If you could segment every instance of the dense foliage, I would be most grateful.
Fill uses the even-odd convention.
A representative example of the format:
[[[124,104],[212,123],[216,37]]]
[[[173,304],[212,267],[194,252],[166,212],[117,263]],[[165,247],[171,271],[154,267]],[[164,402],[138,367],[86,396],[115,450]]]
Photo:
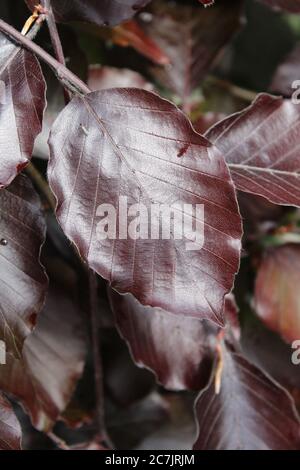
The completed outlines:
[[[0,16],[0,449],[167,449],[300,449],[300,299],[297,287],[300,279],[300,141],[299,66],[300,1],[296,0],[125,0],[39,0],[1,1]],[[160,227],[167,221],[167,212],[151,218],[151,237],[142,224],[157,206],[174,208],[168,236],[161,236]],[[112,207],[115,228],[100,220]],[[201,219],[187,208],[204,207]],[[191,228],[180,237],[182,220]],[[129,206],[124,233],[124,200]]]

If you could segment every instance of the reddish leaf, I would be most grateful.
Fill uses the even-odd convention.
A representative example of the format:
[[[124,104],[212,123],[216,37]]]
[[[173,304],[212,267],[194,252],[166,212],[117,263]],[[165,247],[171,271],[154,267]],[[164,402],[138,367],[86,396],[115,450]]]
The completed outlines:
[[[170,60],[151,38],[147,36],[143,30],[137,22],[132,20],[116,27],[111,31],[111,37],[114,43],[121,46],[126,47],[131,46],[143,55],[151,60],[157,64],[164,65],[169,64]]]
[[[146,81],[144,77],[138,73],[128,69],[120,69],[112,67],[97,65],[92,65],[89,67],[88,80],[88,85],[91,90],[94,91],[117,87],[122,88],[132,87],[141,88],[149,91],[153,91],[154,87],[151,83]]]
[[[112,307],[120,333],[127,341],[135,361],[139,366],[146,367],[153,371],[162,385],[166,388],[171,390],[200,389],[207,384],[211,368],[217,328],[210,323],[187,317],[176,316],[162,310],[142,306],[132,295],[121,295],[110,289],[109,294]]]
[[[238,0],[222,0],[215,7],[201,10],[196,6],[168,4],[161,2],[154,3],[149,10],[152,16],[140,14],[140,21],[143,28],[170,60],[171,64],[164,67],[157,67],[152,69],[154,77],[177,94],[185,104],[187,102],[194,88],[198,86],[202,79],[211,67],[224,45],[231,39],[233,34],[238,28],[240,24],[241,6],[242,2]]]
[[[138,10],[146,5],[151,0],[72,0],[51,0],[51,4],[57,21],[65,22],[72,21],[83,21],[93,23],[100,25],[114,25],[119,23],[134,16]],[[30,9],[33,10],[37,3],[37,0],[25,0]]]
[[[289,394],[284,389],[241,356],[223,348],[223,356],[224,366],[222,374],[220,394],[215,393],[214,376],[206,389],[200,393],[196,406],[196,413],[198,421],[198,436],[194,446],[194,450],[294,450],[300,448],[300,421],[293,402]]]
[[[282,10],[287,11],[293,13],[299,13],[300,11],[300,0],[259,0],[276,10]]]
[[[54,124],[50,138],[51,159],[49,169],[49,181],[58,201],[57,216],[66,234],[77,247],[82,257],[88,262],[89,266],[110,282],[115,289],[122,293],[132,293],[142,304],[160,307],[172,312],[200,318],[208,318],[222,325],[223,296],[231,289],[239,263],[241,225],[233,187],[222,156],[203,138],[194,132],[188,120],[175,106],[151,93],[136,89],[112,89],[73,99]],[[191,251],[187,250],[186,239],[181,240],[173,239],[181,228],[176,224],[170,240],[132,239],[100,240],[97,236],[97,209],[100,204],[106,203],[113,204],[119,216],[119,199],[122,195],[128,198],[128,204],[144,204],[150,214],[152,203],[164,203],[170,206],[176,202],[194,204],[203,204],[205,208],[204,230],[205,238],[203,248]],[[152,231],[161,229],[160,219],[152,222]],[[182,215],[182,207],[176,213]]]
[[[31,417],[33,425],[38,429],[44,431],[49,431],[55,422],[66,407],[74,391],[75,386],[83,371],[86,349],[83,325],[76,306],[73,301],[66,293],[65,289],[54,285],[50,289],[45,307],[39,316],[37,327],[24,344],[23,353],[23,359],[19,361],[14,359],[11,355],[7,354],[7,364],[1,366],[0,383],[0,388],[6,392],[12,394],[19,400]]]
[[[1,263],[0,273],[1,277],[0,290],[0,338],[5,341],[7,350],[12,352],[16,357],[20,357],[24,341],[35,325],[36,317],[43,305],[47,288],[47,279],[44,271],[39,261],[40,250],[45,238],[45,222],[39,198],[28,179],[20,175],[8,188],[0,192],[0,255]]]
[[[263,196],[273,203],[300,206],[300,189],[299,185],[300,169],[300,163],[298,150],[300,133],[300,106],[291,103],[291,101],[265,94],[261,94],[248,108],[227,118],[214,126],[204,135],[217,146],[224,156],[230,168],[233,181],[239,190]]]
[[[0,46],[1,50],[0,63],[0,126],[1,130],[0,139],[1,162],[0,169],[0,188],[7,186],[26,165],[31,157],[35,139],[41,131],[43,114],[46,105],[45,94],[46,84],[38,61],[33,54],[17,46],[0,33]]]
[[[21,441],[22,433],[21,428],[19,422],[16,417],[11,405],[4,397],[0,392],[0,450],[21,450]]]
[[[291,342],[300,338],[300,308],[298,291],[294,288],[299,284],[300,278],[300,246],[296,244],[291,244],[272,249],[266,253],[258,272],[255,287],[255,310],[257,314],[269,328],[277,332],[287,341]]]

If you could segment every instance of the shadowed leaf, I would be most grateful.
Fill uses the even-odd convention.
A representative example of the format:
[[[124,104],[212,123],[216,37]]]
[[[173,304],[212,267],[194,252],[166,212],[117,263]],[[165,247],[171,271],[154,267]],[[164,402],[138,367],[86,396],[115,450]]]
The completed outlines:
[[[40,252],[45,236],[45,221],[39,198],[28,179],[20,175],[8,188],[0,191],[0,278],[0,338],[6,342],[7,350],[13,353],[16,357],[20,357],[24,341],[31,332],[36,322],[36,318],[44,302],[47,289],[47,279],[44,271],[39,261]]]
[[[143,367],[147,367],[155,373],[159,381],[166,388],[171,390],[200,389],[207,384],[211,369],[216,336],[218,329],[211,323],[187,317],[176,316],[160,309],[142,306],[132,295],[121,295],[110,289],[109,295],[118,328],[122,336],[126,339],[136,363]]]
[[[83,324],[74,302],[62,288],[55,285],[50,288],[46,304],[39,317],[36,329],[26,341],[23,350],[23,359],[19,361],[14,359],[11,355],[7,354],[7,364],[1,366],[0,383],[0,388],[16,397],[30,415],[33,424],[36,428],[45,432],[49,431],[66,407],[74,391],[75,386],[83,371],[86,349]]]
[[[191,94],[211,67],[221,50],[232,37],[240,25],[241,7],[242,2],[238,0],[224,1],[219,1],[213,8],[201,9],[197,6],[170,4],[159,2],[150,5],[149,14],[141,14],[139,18],[140,23],[148,36],[150,36],[170,60],[170,64],[163,67],[152,68],[152,72],[155,78],[178,95],[184,104],[188,102]]]
[[[114,25],[119,23],[134,16],[138,10],[146,5],[151,0],[51,0],[51,4],[57,21],[65,22],[72,21],[81,21],[95,23],[101,26],[104,25]],[[37,3],[37,0],[25,0],[29,8],[33,10]]]

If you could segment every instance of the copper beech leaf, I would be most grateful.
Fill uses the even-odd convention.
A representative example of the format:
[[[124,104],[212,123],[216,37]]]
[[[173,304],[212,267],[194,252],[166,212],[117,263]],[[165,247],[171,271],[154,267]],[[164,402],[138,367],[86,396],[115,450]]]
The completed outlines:
[[[138,10],[146,5],[151,0],[51,0],[51,4],[57,21],[61,22],[80,21],[94,23],[101,26],[104,25],[115,25],[134,16]],[[37,0],[25,0],[29,8],[33,10],[37,3]]]
[[[0,137],[0,188],[7,186],[26,165],[31,157],[35,139],[42,129],[42,120],[46,102],[45,94],[46,86],[39,62],[33,54],[17,46],[6,37],[0,33],[0,46],[1,50],[0,61],[0,126],[1,130]]]
[[[188,104],[192,91],[196,88],[212,66],[222,50],[240,26],[242,1],[238,0],[221,0],[213,8],[201,9],[196,5],[181,5],[163,2],[155,2],[150,5],[149,11],[152,15],[149,20],[149,14],[141,14],[138,20],[148,36],[153,39],[158,46],[171,61],[165,66],[152,67],[151,72],[157,80],[177,94],[181,99],[184,105]]]
[[[64,110],[53,126],[49,140],[51,156],[48,173],[50,185],[57,199],[57,217],[65,233],[77,247],[81,255],[96,272],[109,281],[116,290],[122,293],[132,293],[142,304],[160,307],[171,312],[202,318],[208,318],[223,325],[222,311],[225,294],[231,290],[235,274],[239,265],[241,221],[230,176],[222,156],[207,140],[195,133],[186,117],[171,103],[147,91],[135,89],[111,89],[91,93],[83,97],[76,97]],[[162,239],[161,232],[162,224],[171,221],[168,217],[150,217],[153,204],[164,204],[170,207],[179,201],[180,205],[175,211],[169,239]],[[176,239],[183,225],[176,223],[175,212],[179,221],[184,212],[187,220],[198,224],[195,236],[199,240],[204,232],[204,244],[195,241],[192,251],[186,243],[188,238]],[[112,220],[110,239],[100,239],[98,224],[104,219],[98,216],[103,208],[102,204],[111,204],[116,212],[116,221]],[[138,235],[138,223],[135,217],[128,216],[131,233],[127,232],[128,225],[122,217],[132,207],[147,213],[141,224],[142,235]],[[204,206],[204,220],[189,214],[183,207],[183,203],[195,208],[196,204]],[[124,209],[119,210],[120,197],[127,198]]]
[[[0,451],[7,450],[21,450],[21,441],[22,433],[20,423],[16,417],[12,407],[8,400],[0,393]]]
[[[135,361],[139,366],[146,367],[155,373],[159,382],[166,388],[170,390],[200,389],[206,385],[210,374],[216,343],[216,336],[218,329],[210,322],[201,321],[193,318],[178,316],[157,308],[147,307],[142,306],[132,295],[121,295],[110,289],[109,294],[111,304],[115,317],[117,326],[120,333],[127,342]]]
[[[255,286],[255,310],[257,314],[268,327],[281,335],[286,341],[291,342],[300,338],[300,305],[298,291],[294,288],[299,284],[300,264],[300,246],[297,244],[288,244],[283,246],[271,249],[266,252],[258,271]]]
[[[266,94],[260,94],[252,104],[244,110],[232,115],[209,129],[205,135],[211,142],[215,144],[222,153],[230,169],[234,183],[239,190],[261,196],[276,204],[300,206],[300,161],[299,154],[300,132],[300,107],[288,100]]]
[[[214,373],[209,385],[200,394],[196,403],[196,415],[198,423],[198,434],[194,449],[199,450],[296,450],[300,448],[300,420],[293,401],[287,391],[240,355],[232,352],[228,349],[223,347],[223,367],[220,392],[216,393]]]
[[[86,352],[86,341],[83,322],[78,310],[74,301],[62,286],[53,283],[50,288],[45,307],[39,316],[36,329],[25,341],[22,360],[17,360],[11,355],[7,353],[7,364],[1,365],[0,388],[7,393],[11,394],[18,399],[31,418],[33,425],[38,429],[45,432],[49,431],[66,407],[73,394],[76,385],[83,371]]]
[[[300,0],[259,0],[276,10],[281,10],[286,11],[292,13],[299,13],[300,11]]]
[[[107,38],[109,38],[116,44],[123,47],[131,46],[132,47],[141,54],[148,58],[153,62],[157,64],[164,65],[169,64],[169,59],[157,45],[155,41],[150,38],[144,31],[137,21],[131,20],[108,30],[107,28],[103,28],[103,33],[106,33]]]
[[[8,188],[0,191],[0,320],[0,339],[5,341],[7,350],[15,356],[20,358],[24,340],[31,332],[36,322],[36,317],[43,305],[47,289],[47,277],[39,260],[40,252],[45,236],[45,219],[41,207],[40,200],[31,183],[26,177],[20,175]]]

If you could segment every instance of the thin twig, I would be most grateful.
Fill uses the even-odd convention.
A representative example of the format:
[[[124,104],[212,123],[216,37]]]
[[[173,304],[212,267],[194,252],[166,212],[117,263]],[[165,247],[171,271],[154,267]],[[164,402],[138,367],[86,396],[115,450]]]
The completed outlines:
[[[66,64],[63,49],[59,35],[54,15],[51,3],[51,0],[41,0],[41,4],[46,11],[46,19],[55,56],[59,63],[65,66]],[[65,105],[69,102],[71,97],[68,90],[65,86],[63,89],[65,101]]]
[[[36,44],[26,36],[24,36],[11,26],[4,21],[0,19],[0,31],[7,36],[14,42],[30,51],[51,67],[59,80],[73,93],[76,93],[80,95],[85,95],[91,91],[87,85],[78,77],[63,65],[58,62],[57,60]]]
[[[96,274],[91,270],[89,270],[89,305],[91,325],[91,336],[93,355],[95,385],[96,399],[96,415],[98,431],[98,437],[110,445],[110,441],[106,431],[105,423],[104,404],[103,370],[102,359],[100,349],[101,340],[100,335],[100,326],[97,318],[98,312],[97,285],[97,281]]]

